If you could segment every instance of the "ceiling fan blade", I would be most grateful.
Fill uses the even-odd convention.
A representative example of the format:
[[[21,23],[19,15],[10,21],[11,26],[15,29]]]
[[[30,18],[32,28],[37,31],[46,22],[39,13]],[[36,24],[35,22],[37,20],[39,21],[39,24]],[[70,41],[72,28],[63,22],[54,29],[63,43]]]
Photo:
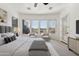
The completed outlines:
[[[48,5],[48,3],[43,3],[44,5]]]
[[[34,3],[34,7],[37,7],[38,3]],[[43,3],[44,5],[48,5],[48,3]]]
[[[38,7],[37,6],[38,3],[35,3],[34,6],[34,7]]]

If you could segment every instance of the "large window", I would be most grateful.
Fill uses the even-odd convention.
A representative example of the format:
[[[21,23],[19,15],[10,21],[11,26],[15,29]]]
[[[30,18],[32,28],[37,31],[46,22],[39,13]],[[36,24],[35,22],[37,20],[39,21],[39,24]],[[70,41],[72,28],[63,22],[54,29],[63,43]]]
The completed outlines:
[[[32,22],[32,26],[31,24],[32,28],[37,29],[39,28],[39,21],[37,20],[33,20]]]
[[[57,21],[55,20],[32,20],[31,26],[32,28],[32,32],[36,33],[41,32],[39,33],[48,33],[49,30],[49,33],[55,33],[56,31],[56,25]],[[39,30],[40,28],[40,31]]]
[[[32,20],[32,26],[31,24],[32,28],[38,29],[36,28],[55,28],[56,26],[56,20],[48,20],[50,21],[44,20]]]
[[[56,26],[56,20],[51,20],[49,21],[48,22],[48,27],[51,28],[55,28]]]
[[[47,28],[47,21],[45,20],[41,20],[40,23],[40,28]]]

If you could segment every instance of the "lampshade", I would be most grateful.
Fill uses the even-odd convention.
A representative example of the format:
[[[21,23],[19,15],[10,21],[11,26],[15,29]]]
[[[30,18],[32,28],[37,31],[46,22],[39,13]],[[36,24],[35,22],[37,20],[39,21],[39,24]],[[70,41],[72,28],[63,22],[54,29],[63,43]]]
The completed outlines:
[[[16,27],[14,27],[14,32],[16,32]]]
[[[14,32],[18,33],[19,31],[20,33],[20,29],[18,27],[14,27]]]

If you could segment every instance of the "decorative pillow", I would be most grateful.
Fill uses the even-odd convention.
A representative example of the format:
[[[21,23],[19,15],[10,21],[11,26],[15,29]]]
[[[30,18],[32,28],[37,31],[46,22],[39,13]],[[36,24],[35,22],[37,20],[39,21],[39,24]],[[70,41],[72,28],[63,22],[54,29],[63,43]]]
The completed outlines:
[[[14,36],[12,36],[14,42],[15,39]]]
[[[8,41],[7,36],[5,39],[4,37],[4,42],[7,43],[8,43]]]
[[[15,37],[14,33],[5,33],[4,36],[5,34],[4,41],[3,39],[4,43],[8,43],[13,41],[16,40],[16,35]]]
[[[11,38],[10,36],[10,40],[13,41],[14,41],[13,35]]]
[[[11,43],[11,41],[10,37],[7,37],[9,43],[10,41]]]
[[[9,37],[5,37],[7,38],[4,38],[4,42],[7,43],[11,42],[10,38]]]
[[[15,34],[13,37],[15,41],[16,39]]]
[[[16,40],[15,34],[14,36],[10,37],[11,41],[12,41]]]
[[[4,38],[1,38],[0,36],[0,45],[3,45],[4,43]]]

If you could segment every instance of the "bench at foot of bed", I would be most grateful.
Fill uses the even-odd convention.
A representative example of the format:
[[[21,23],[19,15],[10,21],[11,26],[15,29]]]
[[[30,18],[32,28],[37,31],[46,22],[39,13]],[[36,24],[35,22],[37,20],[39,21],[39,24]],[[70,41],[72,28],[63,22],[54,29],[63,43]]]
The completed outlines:
[[[45,41],[34,41],[31,46],[29,50],[29,56],[50,56],[50,53],[46,44],[45,45]]]

